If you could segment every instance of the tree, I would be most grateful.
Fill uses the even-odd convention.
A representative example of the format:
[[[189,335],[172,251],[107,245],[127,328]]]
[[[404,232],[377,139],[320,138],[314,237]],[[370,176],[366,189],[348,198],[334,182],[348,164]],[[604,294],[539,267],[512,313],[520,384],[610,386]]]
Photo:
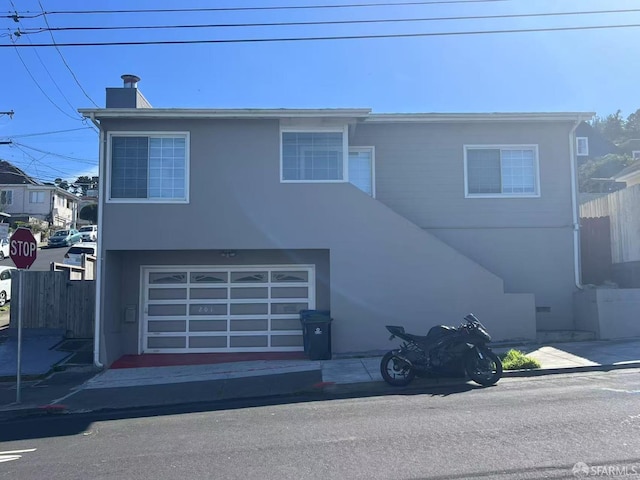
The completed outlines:
[[[98,216],[98,207],[95,203],[90,205],[87,205],[80,210],[79,215],[80,219],[89,221],[93,224],[97,224]]]
[[[632,139],[640,139],[640,108],[633,113],[628,116],[624,125],[624,132],[627,140]]]
[[[596,116],[592,122],[592,126],[602,134],[606,138],[613,143],[618,144],[626,139],[625,132],[625,121],[621,115],[621,110],[617,110],[615,114],[610,114],[604,118]]]
[[[79,176],[74,183],[79,189],[82,193],[82,195],[86,195],[88,190],[96,190],[98,187],[98,177],[96,176],[91,177],[87,176]]]
[[[66,191],[68,191],[70,186],[69,187],[69,183],[67,181],[60,178],[56,178],[54,181],[54,184],[58,187]]]
[[[608,179],[620,172],[620,171],[633,163],[633,159],[626,155],[609,154],[603,157],[592,159],[580,166],[578,174],[579,178],[579,190],[582,192],[590,192],[592,183],[589,179]]]

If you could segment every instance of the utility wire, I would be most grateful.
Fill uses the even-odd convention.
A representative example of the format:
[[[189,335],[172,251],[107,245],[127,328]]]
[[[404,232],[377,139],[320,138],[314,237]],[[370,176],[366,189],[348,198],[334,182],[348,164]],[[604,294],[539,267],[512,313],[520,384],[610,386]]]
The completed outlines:
[[[82,163],[93,165],[97,165],[99,160],[95,160],[70,156],[44,150],[27,145],[17,142],[13,142],[14,145],[32,150],[40,153],[44,153],[50,155],[77,162]]]
[[[82,127],[78,128],[61,130],[44,132],[25,134],[9,135],[5,138],[23,138],[30,137],[47,135],[63,133],[78,131],[87,130],[93,130],[92,128],[87,126],[88,127]]]
[[[98,104],[90,97],[80,83],[74,72],[68,64],[61,51],[56,44],[52,31],[49,31],[52,41],[64,64],[71,74],[76,83],[82,92],[89,101],[92,102],[95,107],[99,108]],[[37,1],[43,13],[43,18],[46,24],[49,29],[51,28],[46,15],[44,9],[40,0]]]
[[[401,38],[434,37],[447,36],[463,36],[493,34],[527,33],[544,32],[597,30],[631,28],[639,28],[640,24],[630,24],[604,25],[566,27],[550,27],[498,30],[439,32],[359,35],[331,36],[262,38],[244,39],[215,39],[193,40],[168,40],[146,41],[133,41],[58,43],[57,45],[44,43],[31,45],[35,47],[56,47],[60,46],[71,47],[100,46],[169,45],[210,44],[255,43],[310,41],[341,40],[368,39]],[[0,48],[12,46],[0,44]],[[23,47],[26,45],[12,45],[16,47]]]
[[[40,160],[37,159],[31,154],[22,148],[21,147],[20,145],[16,145],[16,148],[21,151],[21,152],[27,156],[32,159],[43,167],[44,167],[59,173],[60,174],[69,177],[69,176],[73,176],[73,174],[67,171],[63,171],[52,166],[44,163]]]
[[[113,26],[67,27],[57,27],[52,29],[34,28],[28,28],[19,32],[22,35],[41,33],[47,31],[86,31],[109,30],[120,30],[169,29],[215,28],[260,27],[297,26],[326,25],[361,24],[395,23],[412,22],[475,20],[516,18],[546,17],[602,14],[625,13],[638,13],[640,9],[625,9],[623,10],[609,10],[566,12],[518,14],[489,15],[475,16],[434,17],[420,18],[378,19],[319,21],[280,22],[266,23],[245,23],[199,24],[173,25]]]
[[[159,9],[140,9],[118,10],[74,10],[42,12],[28,16],[29,12],[25,15],[15,14],[22,18],[36,18],[45,15],[68,14],[78,15],[79,14],[132,14],[164,13],[197,12],[218,12],[241,11],[287,10],[318,9],[349,8],[366,8],[392,6],[390,7],[403,6],[449,4],[492,3],[511,1],[509,0],[431,0],[427,1],[418,1],[390,2],[328,5],[324,4],[315,5],[275,6],[251,7],[229,7],[195,8]],[[13,14],[4,18],[16,18]]]
[[[68,117],[74,120],[82,121],[81,118],[70,115],[66,112],[52,100],[49,96],[40,85],[30,71],[19,52],[17,45],[13,44],[16,50],[16,54],[17,54],[20,61],[23,65],[28,74],[33,81],[37,87],[50,103],[63,114]],[[9,45],[2,45],[5,46],[11,46]]]

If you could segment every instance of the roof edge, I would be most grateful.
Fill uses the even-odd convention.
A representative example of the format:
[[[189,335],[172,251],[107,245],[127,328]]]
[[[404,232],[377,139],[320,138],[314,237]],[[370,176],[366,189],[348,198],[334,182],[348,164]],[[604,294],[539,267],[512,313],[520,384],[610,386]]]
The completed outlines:
[[[596,114],[593,112],[497,112],[493,113],[426,113],[404,114],[371,114],[366,120],[366,122],[400,122],[404,123],[423,122],[450,122],[473,121],[567,121],[582,122],[590,119]]]
[[[109,109],[78,109],[79,113],[85,117],[102,118],[203,118],[207,119],[224,118],[236,118],[240,119],[247,118],[289,118],[293,117],[302,118],[342,118],[365,117],[370,115],[371,109],[344,108],[310,109],[178,109],[152,108],[138,109],[134,108],[118,109],[111,108]]]

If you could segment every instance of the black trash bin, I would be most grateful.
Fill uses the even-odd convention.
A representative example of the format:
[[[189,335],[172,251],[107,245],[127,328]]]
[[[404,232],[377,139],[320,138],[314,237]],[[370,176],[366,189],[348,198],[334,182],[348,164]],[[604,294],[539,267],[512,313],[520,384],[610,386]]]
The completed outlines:
[[[310,360],[328,360],[332,358],[331,345],[331,322],[330,311],[322,310],[302,310],[300,313],[300,320],[302,324],[304,351]]]

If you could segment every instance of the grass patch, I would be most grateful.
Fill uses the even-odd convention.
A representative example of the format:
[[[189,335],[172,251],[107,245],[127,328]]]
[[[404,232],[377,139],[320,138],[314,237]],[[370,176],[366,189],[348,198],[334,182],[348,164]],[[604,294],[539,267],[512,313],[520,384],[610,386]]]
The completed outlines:
[[[512,349],[500,356],[504,370],[536,369],[541,367],[540,363],[535,359],[527,356],[519,350]]]

